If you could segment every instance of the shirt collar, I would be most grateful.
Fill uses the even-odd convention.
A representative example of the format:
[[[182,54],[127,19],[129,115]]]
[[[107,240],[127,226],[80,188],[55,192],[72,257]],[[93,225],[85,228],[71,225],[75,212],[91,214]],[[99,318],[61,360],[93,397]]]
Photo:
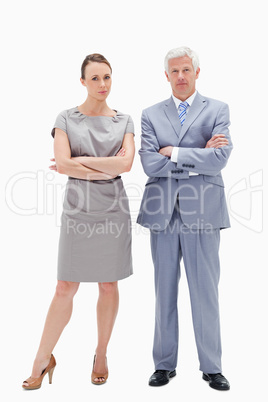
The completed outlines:
[[[189,105],[190,106],[191,106],[194,100],[197,93],[197,90],[187,99],[186,100]],[[179,106],[182,101],[181,100],[177,98],[172,94],[172,97],[173,99],[177,109],[178,109]]]

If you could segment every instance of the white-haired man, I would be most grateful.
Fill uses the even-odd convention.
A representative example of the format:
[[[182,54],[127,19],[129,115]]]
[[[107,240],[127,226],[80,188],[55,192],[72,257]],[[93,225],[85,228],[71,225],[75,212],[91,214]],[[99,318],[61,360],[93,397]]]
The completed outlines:
[[[165,73],[172,90],[171,98],[146,109],[142,112],[142,131],[141,148],[139,152],[144,170],[149,178],[146,184],[137,222],[151,230],[151,249],[155,272],[156,309],[155,316],[155,331],[153,353],[156,372],[150,377],[149,385],[154,386],[166,385],[176,373],[178,346],[178,314],[177,305],[181,258],[183,259],[190,293],[194,330],[200,366],[204,378],[213,389],[228,390],[230,386],[226,378],[222,375],[221,358],[221,344],[218,293],[220,270],[219,255],[220,229],[230,226],[221,171],[226,165],[232,149],[232,144],[229,132],[229,110],[227,104],[200,95],[196,90],[196,81],[200,71],[198,57],[195,52],[185,46],[169,51],[165,59]]]

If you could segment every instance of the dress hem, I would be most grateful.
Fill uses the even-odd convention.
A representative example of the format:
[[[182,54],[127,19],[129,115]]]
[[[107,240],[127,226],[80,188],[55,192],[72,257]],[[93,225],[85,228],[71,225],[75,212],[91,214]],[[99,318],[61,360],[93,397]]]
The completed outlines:
[[[57,280],[69,282],[84,283],[108,283],[120,281],[124,279],[126,279],[133,275],[133,271],[132,273],[126,275],[119,278],[115,278],[106,280],[80,280],[80,281],[68,278],[63,279],[62,277],[57,276]]]

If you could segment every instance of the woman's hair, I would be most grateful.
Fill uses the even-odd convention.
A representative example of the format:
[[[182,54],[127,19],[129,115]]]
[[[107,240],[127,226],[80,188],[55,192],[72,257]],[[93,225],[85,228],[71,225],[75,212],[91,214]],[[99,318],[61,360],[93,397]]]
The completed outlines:
[[[164,61],[165,70],[168,74],[168,62],[170,59],[182,57],[187,56],[191,58],[192,60],[193,67],[195,72],[199,66],[199,60],[198,55],[194,51],[187,47],[182,46],[182,47],[171,49],[167,54]]]
[[[85,79],[85,69],[88,64],[92,62],[103,63],[104,63],[109,66],[109,67],[112,73],[112,69],[110,64],[106,58],[102,55],[97,53],[92,53],[94,54],[87,55],[82,64],[81,69],[81,78],[84,79]]]

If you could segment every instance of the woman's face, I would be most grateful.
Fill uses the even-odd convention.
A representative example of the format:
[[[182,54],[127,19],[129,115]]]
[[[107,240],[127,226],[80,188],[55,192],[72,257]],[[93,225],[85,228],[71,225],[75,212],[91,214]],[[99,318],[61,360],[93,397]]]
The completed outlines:
[[[104,63],[90,62],[85,69],[85,79],[80,79],[81,83],[87,88],[88,95],[93,98],[100,101],[106,99],[110,92],[111,88],[112,79],[111,78],[111,71],[108,65]]]

